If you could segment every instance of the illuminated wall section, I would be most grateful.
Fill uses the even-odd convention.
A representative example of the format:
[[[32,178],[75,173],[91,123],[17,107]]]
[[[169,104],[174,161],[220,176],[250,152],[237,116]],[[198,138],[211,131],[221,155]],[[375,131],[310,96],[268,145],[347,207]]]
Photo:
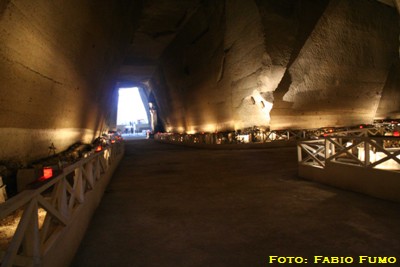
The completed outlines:
[[[343,1],[330,1],[329,5],[301,49],[294,61],[287,70],[283,79],[274,94],[275,101],[271,114],[271,127],[275,129],[282,128],[314,128],[326,126],[342,126],[373,122],[391,67],[398,58],[398,15],[395,9],[375,1]]]
[[[398,58],[398,17],[396,9],[376,1],[364,0],[357,1],[337,0],[302,0],[262,1],[228,0],[219,2],[205,1],[203,5],[164,52],[153,88],[166,126],[172,131],[182,132],[217,131],[240,129],[255,126],[269,126],[273,129],[286,128],[313,128],[329,126],[340,126],[372,122],[383,94],[394,95],[383,91],[393,60]]]
[[[13,0],[2,6],[0,26],[0,144],[0,161],[14,160],[21,163],[48,155],[48,146],[53,142],[59,152],[77,141],[90,142],[99,132],[107,127],[106,122],[112,102],[112,76],[110,71],[119,59],[120,40],[121,36],[115,34],[115,29],[120,27],[119,23],[111,24],[107,20],[110,6],[89,1],[45,1]]]
[[[390,71],[387,77],[386,82],[381,95],[382,95],[379,104],[375,117],[375,119],[400,119],[400,59],[396,59],[390,69]]]
[[[167,129],[178,132],[209,132],[229,130],[269,123],[269,113],[272,99],[267,95],[273,88],[264,74],[270,71],[265,62],[269,58],[265,51],[265,42],[263,34],[263,28],[257,6],[254,1],[230,0],[226,1],[207,1],[191,19],[166,50],[162,58],[157,77],[154,81],[152,90],[154,91]],[[274,80],[273,76],[274,74],[269,79]]]

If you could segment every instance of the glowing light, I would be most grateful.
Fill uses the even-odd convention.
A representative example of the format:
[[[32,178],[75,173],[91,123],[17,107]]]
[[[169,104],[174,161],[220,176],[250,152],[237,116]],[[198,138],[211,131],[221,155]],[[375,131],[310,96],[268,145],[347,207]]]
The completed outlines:
[[[393,133],[393,136],[399,137],[400,136],[400,132],[396,131]]]
[[[44,167],[43,170],[43,176],[39,178],[39,181],[43,181],[48,179],[52,177],[53,175],[53,169],[50,167]]]
[[[96,147],[95,152],[98,152],[102,151],[102,146],[100,145]]]
[[[51,167],[47,167],[43,168],[43,173],[44,173],[43,177],[46,179],[51,178],[53,175],[53,171]]]
[[[148,119],[146,111],[139,92],[139,88],[135,87],[131,88],[120,88],[119,91],[118,109],[117,118],[117,125],[128,125],[133,122],[141,121],[148,124]]]
[[[212,132],[216,131],[216,125],[214,124],[208,124],[204,126],[203,129],[205,132]]]
[[[179,133],[184,133],[185,130],[184,127],[178,127],[177,129]]]
[[[249,143],[250,139],[250,135],[238,135],[237,137],[241,142],[245,143]]]

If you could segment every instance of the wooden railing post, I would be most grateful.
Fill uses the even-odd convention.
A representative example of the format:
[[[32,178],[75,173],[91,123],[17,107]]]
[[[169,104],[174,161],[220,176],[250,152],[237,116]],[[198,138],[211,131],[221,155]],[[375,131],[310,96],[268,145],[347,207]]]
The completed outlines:
[[[108,165],[114,164],[116,159],[122,153],[121,144],[115,144],[110,150],[110,148],[100,153],[96,153],[73,164],[64,168],[61,174],[43,183],[39,188],[25,191],[3,203],[0,206],[0,219],[6,218],[19,210],[23,210],[21,217],[6,251],[0,251],[0,259],[1,267],[24,266],[41,266],[42,260],[55,244],[59,243],[61,234],[63,230],[68,228],[77,206],[81,204],[85,201],[87,191],[94,188],[96,184],[101,178],[103,173],[112,168]],[[39,223],[39,207],[45,211],[45,215],[44,220]]]
[[[367,167],[370,163],[370,145],[368,141],[364,138],[364,154],[365,152],[364,161],[365,167]]]
[[[31,202],[32,208],[30,218],[26,230],[23,243],[23,251],[24,255],[32,259],[32,266],[40,266],[40,241],[38,221],[38,203],[35,197]]]
[[[59,211],[63,216],[67,218],[69,214],[68,210],[67,193],[66,183],[67,183],[65,175],[59,182],[59,186],[58,190],[60,190],[58,193],[58,209]]]
[[[93,160],[92,160],[88,162],[87,162],[84,168],[85,168],[86,174],[86,179],[89,184],[91,189],[95,188],[94,187],[93,170]]]
[[[298,163],[302,162],[302,149],[300,141],[297,145],[298,162],[300,162]]]
[[[77,198],[80,203],[83,203],[84,199],[84,188],[82,176],[82,170],[83,166],[80,166],[75,169],[74,182],[73,188],[75,197]]]

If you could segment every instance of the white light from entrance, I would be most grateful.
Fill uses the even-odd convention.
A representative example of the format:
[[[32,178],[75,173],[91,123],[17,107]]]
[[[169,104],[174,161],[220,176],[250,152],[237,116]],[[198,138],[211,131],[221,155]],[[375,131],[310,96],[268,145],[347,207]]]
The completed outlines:
[[[146,111],[142,100],[139,92],[139,88],[135,87],[131,88],[120,88],[119,91],[118,109],[117,118],[117,125],[130,125],[131,122],[137,124],[138,122],[146,124],[148,123],[148,119]]]

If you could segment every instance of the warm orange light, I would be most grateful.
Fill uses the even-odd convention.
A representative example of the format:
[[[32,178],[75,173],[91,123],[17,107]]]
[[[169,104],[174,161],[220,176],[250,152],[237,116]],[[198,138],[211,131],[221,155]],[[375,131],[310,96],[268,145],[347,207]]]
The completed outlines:
[[[43,181],[48,179],[52,177],[53,175],[53,169],[50,167],[44,167],[43,170],[43,176],[39,178],[39,181]]]
[[[44,167],[43,170],[43,175],[44,173],[43,177],[46,179],[51,178],[53,175],[53,171],[51,167]]]
[[[96,147],[95,152],[98,152],[102,151],[102,146],[100,145]]]
[[[114,144],[116,142],[113,138],[113,140],[111,140],[111,143]]]

